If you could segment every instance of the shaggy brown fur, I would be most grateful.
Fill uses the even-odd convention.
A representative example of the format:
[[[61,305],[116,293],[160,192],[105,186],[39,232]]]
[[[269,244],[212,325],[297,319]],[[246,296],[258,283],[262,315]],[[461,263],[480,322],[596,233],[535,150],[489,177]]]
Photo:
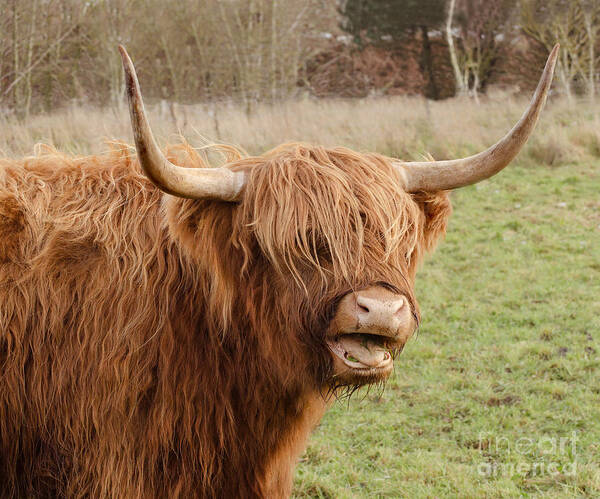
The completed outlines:
[[[331,383],[331,358],[325,343],[325,330],[339,300],[346,292],[382,281],[408,295],[417,314],[413,286],[418,261],[443,233],[451,210],[446,193],[410,195],[403,191],[387,157],[290,143],[257,158],[238,157],[234,168],[248,171],[248,184],[241,204],[180,199],[164,195],[145,178],[125,146],[103,156],[72,158],[50,151],[19,162],[0,160],[0,497],[280,497],[290,494],[294,460],[304,447],[308,433],[324,412]],[[170,151],[172,161],[202,167],[201,158],[188,146]]]

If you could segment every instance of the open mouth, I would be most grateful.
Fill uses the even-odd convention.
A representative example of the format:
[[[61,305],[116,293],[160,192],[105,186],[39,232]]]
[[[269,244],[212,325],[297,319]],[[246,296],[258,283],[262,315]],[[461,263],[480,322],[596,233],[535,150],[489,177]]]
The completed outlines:
[[[327,341],[330,350],[342,361],[344,365],[358,373],[363,372],[366,374],[391,370],[393,365],[393,351],[399,349],[389,337],[374,334],[360,333],[345,333]]]

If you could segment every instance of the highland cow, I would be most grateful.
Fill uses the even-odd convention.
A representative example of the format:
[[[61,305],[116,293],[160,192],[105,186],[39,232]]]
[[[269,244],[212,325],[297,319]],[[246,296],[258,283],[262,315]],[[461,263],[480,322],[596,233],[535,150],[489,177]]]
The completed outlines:
[[[22,161],[0,161],[0,497],[188,497],[218,498],[285,497],[290,495],[294,463],[330,401],[344,391],[387,379],[395,358],[417,327],[420,315],[413,285],[418,263],[444,233],[451,209],[447,191],[491,177],[510,162],[531,134],[550,87],[557,49],[552,52],[533,100],[520,122],[498,144],[475,156],[453,161],[406,163],[386,156],[299,144],[287,144],[257,157],[238,156],[225,166],[210,169],[189,146],[163,155],[154,140],[145,116],[135,72],[128,55],[121,48],[138,159],[123,146],[104,156],[70,157],[51,151]]]

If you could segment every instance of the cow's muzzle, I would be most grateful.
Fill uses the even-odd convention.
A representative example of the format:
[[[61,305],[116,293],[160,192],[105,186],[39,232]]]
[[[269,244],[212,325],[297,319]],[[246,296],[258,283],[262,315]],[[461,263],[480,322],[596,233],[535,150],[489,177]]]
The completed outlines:
[[[333,355],[334,367],[334,375],[339,378],[348,377],[350,383],[356,384],[364,377],[363,383],[375,382],[386,378],[392,371],[394,354],[400,352],[416,328],[416,320],[407,296],[392,291],[380,285],[375,285],[362,290],[347,294],[340,302],[329,328],[327,344]]]

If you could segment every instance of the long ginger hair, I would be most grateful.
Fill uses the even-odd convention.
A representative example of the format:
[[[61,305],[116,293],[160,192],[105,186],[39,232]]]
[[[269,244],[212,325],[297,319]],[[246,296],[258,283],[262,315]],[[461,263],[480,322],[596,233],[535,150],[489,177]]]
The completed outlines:
[[[0,481],[3,485],[0,496],[262,497],[290,492],[289,468],[316,417],[330,382],[331,360],[325,345],[324,332],[341,295],[378,281],[406,293],[418,315],[413,289],[417,263],[444,232],[451,207],[446,193],[405,193],[388,157],[294,143],[282,146],[253,158],[231,148],[219,148],[249,177],[241,204],[181,199],[162,194],[143,175],[129,148],[117,144],[106,156],[70,157],[49,149],[22,161],[0,160]],[[169,148],[169,159],[191,167],[206,166],[204,156],[187,145]]]

